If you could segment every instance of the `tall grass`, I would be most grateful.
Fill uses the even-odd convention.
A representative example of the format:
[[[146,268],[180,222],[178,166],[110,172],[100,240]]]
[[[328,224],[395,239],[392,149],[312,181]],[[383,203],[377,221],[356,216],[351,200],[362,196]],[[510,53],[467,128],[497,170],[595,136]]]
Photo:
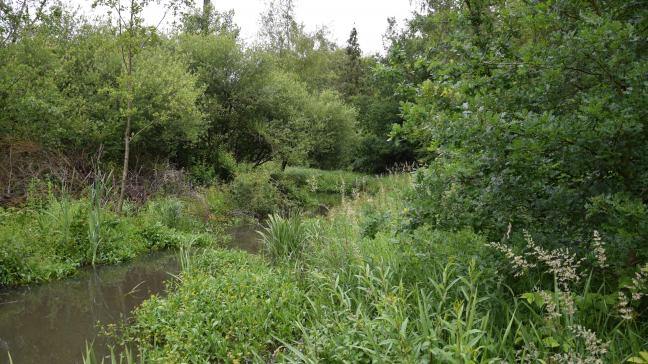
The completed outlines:
[[[88,344],[86,341],[85,349],[82,358],[82,364],[134,364],[142,364],[147,363],[146,351],[139,350],[136,355],[131,349],[126,346],[122,347],[122,351],[116,352],[114,347],[110,346],[110,351],[107,357],[103,357],[99,360],[97,357],[92,343]]]
[[[264,249],[268,256],[275,260],[300,256],[303,252],[305,245],[305,229],[299,216],[295,215],[285,218],[275,214],[269,216],[265,227],[259,233],[261,237]]]
[[[102,231],[104,201],[110,193],[111,189],[110,187],[111,173],[105,174],[98,171],[95,174],[95,178],[89,189],[89,201],[88,224],[88,238],[90,245],[91,264],[94,268],[97,260],[97,254],[99,247],[102,242]]]

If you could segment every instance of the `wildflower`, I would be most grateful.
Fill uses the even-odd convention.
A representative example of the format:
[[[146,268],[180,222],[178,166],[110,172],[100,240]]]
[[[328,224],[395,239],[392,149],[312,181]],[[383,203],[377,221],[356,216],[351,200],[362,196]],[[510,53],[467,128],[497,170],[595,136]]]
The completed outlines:
[[[565,312],[568,316],[572,316],[574,315],[576,310],[575,307],[575,303],[573,298],[570,292],[566,291],[560,291],[559,294],[561,305],[561,306]]]
[[[617,310],[619,313],[622,319],[627,320],[632,320],[634,311],[633,310],[629,305],[629,302],[627,297],[624,292],[619,291],[618,293],[619,297],[619,300],[617,304]]]
[[[516,358],[515,363],[537,363],[539,359],[540,354],[536,346],[532,343],[526,343],[521,350],[516,350]]]
[[[603,362],[602,357],[606,354],[609,343],[605,343],[596,337],[596,334],[590,330],[578,325],[574,325],[569,328],[574,338],[582,340],[585,347],[585,355],[574,352],[552,354],[550,358],[552,362],[560,363],[581,364],[602,364]]]
[[[605,343],[601,340],[597,338],[596,334],[592,331],[579,325],[575,325],[570,328],[575,337],[583,340],[585,347],[587,353],[589,357],[600,357],[606,354],[609,343]]]
[[[570,253],[569,249],[565,248],[548,251],[536,244],[530,234],[525,229],[524,234],[527,245],[532,251],[526,254],[532,256],[549,268],[549,272],[555,276],[562,290],[569,291],[569,284],[572,282],[578,282],[580,278],[577,270],[584,259],[577,259],[575,254]]]
[[[517,270],[514,275],[516,277],[522,276],[529,269],[536,266],[535,264],[529,263],[524,257],[515,254],[511,248],[503,244],[495,242],[491,242],[491,243],[487,245],[499,251],[505,255],[510,261],[513,266]]]
[[[509,222],[506,234],[505,233],[505,238],[506,240],[510,239],[510,235],[512,230],[512,226],[511,222]]]
[[[604,268],[608,267],[607,263],[607,258],[606,253],[602,239],[598,231],[594,230],[593,235],[593,241],[592,245],[594,253],[598,263],[599,267]]]
[[[547,315],[546,319],[550,320],[552,319],[556,319],[561,317],[561,313],[560,313],[557,305],[554,299],[548,292],[544,291],[540,291],[539,293],[545,303],[545,310],[547,311]]]
[[[319,187],[317,178],[313,175],[307,179],[307,181],[308,185],[311,192],[317,192]]]
[[[636,272],[630,284],[624,287],[630,295],[630,297],[634,302],[638,301],[646,295],[646,288],[648,281],[648,262]],[[628,297],[625,292],[621,291],[619,293],[619,300],[617,304],[617,310],[620,316],[625,320],[632,320],[634,316],[634,311],[630,304]]]

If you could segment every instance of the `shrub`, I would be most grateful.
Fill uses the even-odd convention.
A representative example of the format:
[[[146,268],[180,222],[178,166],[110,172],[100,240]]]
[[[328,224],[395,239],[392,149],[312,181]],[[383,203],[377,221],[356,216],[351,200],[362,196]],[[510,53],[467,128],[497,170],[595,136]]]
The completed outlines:
[[[268,215],[274,212],[281,203],[281,199],[280,194],[275,185],[271,183],[269,173],[265,171],[257,170],[255,171],[238,174],[230,185],[230,194],[232,201],[232,205],[248,213],[260,218]]]
[[[133,324],[126,331],[126,342],[136,344],[146,351],[149,359],[154,362],[249,362],[263,358],[267,359],[281,344],[276,338],[296,339],[296,324],[303,320],[304,295],[288,272],[270,268],[262,259],[237,251],[222,251],[208,250],[194,259],[191,269],[183,274],[177,289],[164,298],[154,297],[147,301],[136,311]]]
[[[166,197],[150,201],[145,207],[141,214],[141,218],[146,220],[150,223],[154,223],[158,222],[167,227],[183,231],[191,231],[200,226],[199,222],[190,215],[187,210],[187,203],[175,197]]]
[[[202,246],[215,243],[211,235],[193,232],[198,223],[185,212],[185,204],[179,199],[161,199],[152,202],[142,210],[142,214],[126,215],[117,215],[96,201],[92,204],[86,199],[71,199],[65,196],[57,199],[50,196],[48,202],[21,209],[3,210],[0,221],[0,285],[7,286],[22,284],[39,283],[73,274],[78,267],[93,263],[98,264],[116,263],[131,259],[151,249],[159,249],[179,246],[189,241]]]

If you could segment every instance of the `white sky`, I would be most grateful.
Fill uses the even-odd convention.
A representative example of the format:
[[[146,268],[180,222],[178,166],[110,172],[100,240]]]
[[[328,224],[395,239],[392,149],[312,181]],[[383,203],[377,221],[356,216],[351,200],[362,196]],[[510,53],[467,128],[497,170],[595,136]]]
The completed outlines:
[[[410,0],[295,0],[295,10],[298,21],[305,24],[307,31],[312,31],[323,26],[328,27],[332,37],[339,45],[344,46],[353,26],[357,27],[360,46],[365,54],[369,54],[383,51],[382,36],[387,28],[387,18],[393,16],[402,24],[402,20],[409,17],[413,9]],[[235,10],[235,21],[241,29],[241,35],[247,41],[252,41],[258,32],[260,19],[260,13],[266,9],[266,0],[212,0],[212,3],[218,11]],[[66,0],[74,7],[79,6],[82,12],[91,15],[100,15],[105,9],[100,9],[91,10],[92,0]],[[162,7],[153,4],[146,9],[145,16],[148,22],[157,24],[163,13]],[[201,6],[203,0],[194,0]]]

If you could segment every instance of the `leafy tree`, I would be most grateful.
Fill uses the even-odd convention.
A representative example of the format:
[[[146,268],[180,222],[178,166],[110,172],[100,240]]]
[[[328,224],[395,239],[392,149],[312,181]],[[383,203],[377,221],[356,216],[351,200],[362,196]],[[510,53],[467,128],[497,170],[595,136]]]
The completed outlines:
[[[268,3],[268,8],[261,16],[261,27],[259,35],[266,48],[270,49],[280,54],[294,50],[298,39],[303,31],[303,27],[296,21],[294,11],[294,4],[293,0],[273,0]]]
[[[196,34],[200,33],[207,34],[230,34],[237,38],[240,32],[239,27],[235,24],[233,19],[234,15],[234,11],[220,12],[215,9],[207,1],[202,10],[194,7],[185,12],[181,16],[181,20],[179,30],[182,33]]]
[[[0,46],[16,43],[24,33],[34,27],[34,25],[46,15],[48,0],[24,0],[15,2],[12,0],[4,0],[0,2]]]
[[[190,150],[184,164],[195,162],[217,171],[223,151],[233,153],[237,160],[259,164],[271,159],[271,148],[258,132],[257,127],[261,121],[266,107],[263,96],[263,90],[269,79],[271,64],[263,55],[252,51],[245,51],[235,37],[229,33],[219,35],[183,35],[177,38],[177,50],[187,58],[189,71],[198,76],[198,83],[204,90],[199,99],[199,106],[206,120],[206,129],[199,143]]]
[[[644,242],[648,232],[637,220],[644,216],[647,201],[644,188],[646,155],[645,113],[641,105],[648,95],[642,75],[647,65],[646,28],[640,28],[647,10],[637,4],[615,1],[530,3],[522,1],[494,3],[487,7],[472,1],[463,3],[428,2],[427,10],[411,21],[409,27],[391,47],[396,72],[404,76],[399,89],[408,98],[402,109],[405,122],[393,130],[393,136],[404,138],[417,146],[419,158],[430,165],[418,174],[417,202],[421,219],[447,229],[468,225],[485,232],[493,239],[498,238],[509,223],[538,232],[559,245],[589,236],[593,229],[602,229],[613,243],[617,264],[631,263],[645,254]]]
[[[274,72],[262,92],[266,104],[262,120],[258,126],[259,132],[271,148],[272,157],[280,162],[283,170],[290,163],[304,163],[313,143],[310,131],[314,129],[308,117],[303,111],[303,107],[308,104],[310,95],[305,85],[298,80],[292,75],[281,72]]]
[[[344,76],[345,88],[345,94],[349,96],[356,95],[359,91],[362,76],[361,59],[361,50],[358,41],[358,34],[356,28],[354,27],[351,32],[348,41],[347,39],[346,56],[347,58]]]
[[[108,7],[117,13],[116,21],[119,38],[119,47],[123,64],[123,71],[119,81],[120,89],[111,91],[115,94],[119,94],[121,116],[124,121],[124,148],[122,172],[119,197],[117,203],[117,212],[121,211],[124,199],[130,158],[130,145],[133,137],[141,133],[144,129],[133,132],[133,117],[136,112],[133,101],[136,96],[135,91],[134,76],[136,64],[135,59],[144,47],[156,34],[156,28],[144,28],[143,10],[149,4],[151,0],[130,0],[128,5],[121,4],[121,0],[97,0],[92,6],[103,5]],[[178,9],[179,3],[172,1],[166,4],[167,11]]]
[[[358,137],[356,129],[357,113],[355,109],[344,102],[338,93],[331,91],[323,91],[311,105],[307,111],[312,120],[311,124],[319,129],[313,130],[314,140],[309,156],[310,163],[319,168],[328,169],[345,168],[351,160],[354,146],[357,142]]]

